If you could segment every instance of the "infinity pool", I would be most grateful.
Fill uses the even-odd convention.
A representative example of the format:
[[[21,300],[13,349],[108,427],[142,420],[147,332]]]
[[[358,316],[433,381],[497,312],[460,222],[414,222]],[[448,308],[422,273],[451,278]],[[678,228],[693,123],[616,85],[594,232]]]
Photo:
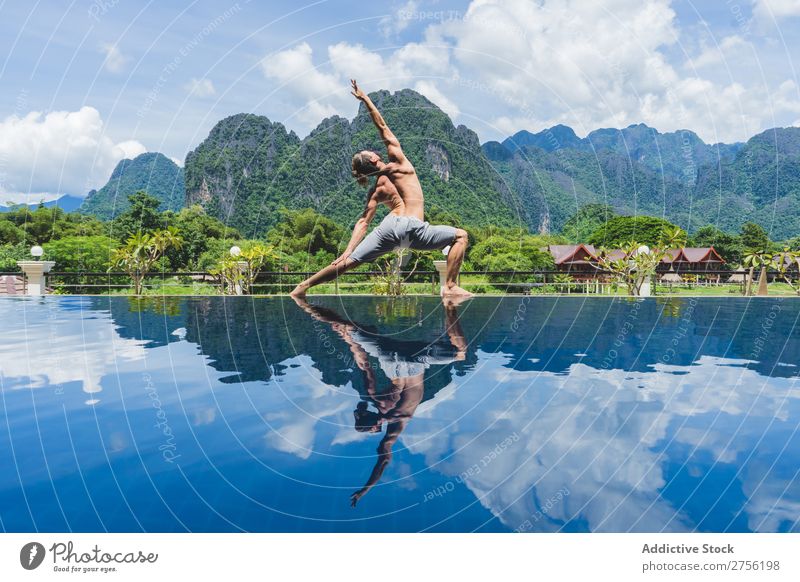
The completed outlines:
[[[527,532],[550,531],[800,531],[800,386],[799,300],[729,298],[620,300],[595,298],[479,298],[446,309],[436,298],[313,297],[299,305],[286,298],[212,297],[149,299],[51,296],[0,300],[0,375],[0,525],[4,531],[200,531],[331,532],[346,531]]]

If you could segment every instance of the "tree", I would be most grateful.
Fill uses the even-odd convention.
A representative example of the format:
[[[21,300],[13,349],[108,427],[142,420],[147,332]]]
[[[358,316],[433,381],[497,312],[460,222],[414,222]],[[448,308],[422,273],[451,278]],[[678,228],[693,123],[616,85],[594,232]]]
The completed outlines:
[[[740,237],[743,248],[747,251],[765,251],[770,250],[772,244],[767,233],[764,228],[757,224],[752,222],[746,222],[741,226],[740,233]]]
[[[25,231],[19,228],[14,224],[8,220],[0,218],[0,244],[9,244],[14,245],[22,243],[25,241],[26,235]]]
[[[651,246],[659,246],[660,242],[664,240],[668,233],[678,229],[685,239],[686,233],[677,226],[663,219],[649,216],[618,216],[609,220],[598,228],[591,236],[588,242],[594,245],[609,248],[622,246],[632,241]]]
[[[587,242],[595,231],[611,219],[617,216],[613,209],[607,204],[592,203],[583,206],[571,217],[567,220],[562,229],[561,233],[569,242],[577,244]]]
[[[288,254],[300,252],[314,255],[321,251],[334,255],[338,254],[341,250],[345,231],[332,220],[310,209],[295,211],[282,209],[283,220],[273,229],[268,233],[267,240],[277,248]]]
[[[183,243],[180,248],[172,247],[166,253],[171,268],[177,270],[187,268],[191,270],[200,269],[198,263],[200,258],[209,247],[211,241],[228,238],[241,238],[240,233],[226,225],[216,218],[208,215],[201,205],[193,205],[182,209],[177,214],[170,211],[164,212],[164,221],[169,225],[175,226],[180,232],[183,239]]]
[[[740,236],[728,234],[711,225],[707,225],[698,229],[690,239],[691,246],[702,247],[713,247],[727,263],[736,265],[741,264],[744,253],[744,248]]]
[[[217,278],[221,285],[224,294],[234,294],[238,288],[242,294],[250,294],[254,283],[261,269],[269,262],[278,259],[277,254],[272,246],[256,243],[246,249],[242,250],[238,256],[224,255],[209,272],[213,276]]]
[[[31,259],[29,248],[26,244],[19,243],[15,245],[7,244],[0,245],[0,270],[5,271],[20,271],[19,266],[17,264],[17,260]]]
[[[111,236],[123,241],[135,233],[140,232],[154,232],[165,227],[164,220],[158,209],[161,204],[160,200],[144,191],[139,191],[134,194],[129,195],[128,199],[130,204],[129,208],[111,221]]]
[[[113,252],[119,245],[117,240],[104,235],[97,235],[93,236],[78,236],[66,237],[43,244],[45,256],[50,260],[56,261],[58,271],[82,271],[86,272],[107,270],[111,263]]]
[[[124,246],[113,251],[109,271],[114,268],[121,268],[126,271],[133,281],[136,295],[142,295],[142,283],[154,264],[160,259],[168,248],[182,245],[182,240],[175,226],[170,228],[147,233],[137,232],[129,237]]]
[[[13,225],[23,233],[24,238],[21,242],[28,244],[41,244],[67,236],[90,236],[104,234],[105,228],[103,224],[94,217],[85,216],[77,212],[67,213],[59,207],[52,207],[48,208],[41,205],[32,211],[27,205],[20,205],[5,213],[0,223],[7,222]],[[9,228],[5,227],[5,233],[14,233]],[[4,235],[0,234],[0,238]]]
[[[483,271],[529,271],[554,269],[553,257],[543,249],[547,244],[542,236],[531,235],[518,235],[507,232],[502,232],[488,237],[475,244],[470,253],[470,265],[474,270]],[[505,275],[489,275],[489,281],[507,283],[509,278]]]
[[[756,268],[760,268],[760,282],[765,285],[764,289],[766,290],[766,270],[768,265],[772,264],[773,258],[771,254],[765,251],[751,250],[744,257],[744,265],[748,270],[748,275],[744,294],[748,296],[752,295],[752,290],[754,271]]]
[[[603,270],[609,271],[616,280],[625,284],[629,295],[640,296],[642,284],[653,276],[662,260],[668,255],[668,249],[683,247],[686,243],[686,233],[681,229],[676,227],[672,229],[664,229],[655,248],[651,249],[647,252],[640,252],[641,244],[635,241],[631,241],[622,246],[623,257],[612,256],[608,249],[601,248],[598,257],[598,267]]]
[[[794,251],[787,246],[780,252],[775,254],[772,258],[772,264],[778,272],[780,278],[786,282],[796,294],[800,295],[800,281],[792,278],[792,271],[796,268],[800,272],[800,252]]]

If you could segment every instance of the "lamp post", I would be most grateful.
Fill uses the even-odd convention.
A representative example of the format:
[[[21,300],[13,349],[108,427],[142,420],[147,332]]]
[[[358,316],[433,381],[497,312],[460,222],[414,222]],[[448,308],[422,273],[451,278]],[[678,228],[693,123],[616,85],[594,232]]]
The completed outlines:
[[[639,289],[638,296],[643,297],[647,297],[651,296],[651,285],[650,276],[646,274],[640,277],[640,281],[638,287]],[[651,251],[647,245],[643,245],[638,248],[636,253],[637,255],[642,254],[649,255]]]
[[[439,274],[440,290],[446,286],[447,274],[447,260],[433,260],[434,266],[438,273]],[[450,245],[441,250],[443,255],[447,256],[450,250]]]
[[[46,273],[50,271],[55,264],[55,261],[46,261],[40,260],[43,254],[43,248],[38,245],[34,245],[29,251],[35,260],[23,260],[17,261],[18,266],[22,269],[26,280],[26,295],[37,296],[46,293]]]
[[[238,271],[234,283],[234,293],[237,295],[243,295],[242,279],[249,264],[245,261],[236,261]],[[241,248],[235,245],[230,248],[230,255],[235,258],[241,256]]]

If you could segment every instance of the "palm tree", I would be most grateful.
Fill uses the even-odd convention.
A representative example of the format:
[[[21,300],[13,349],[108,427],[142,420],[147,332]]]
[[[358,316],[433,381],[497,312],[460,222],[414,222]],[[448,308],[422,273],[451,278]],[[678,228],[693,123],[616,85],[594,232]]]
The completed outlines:
[[[800,271],[800,252],[792,250],[788,247],[784,247],[783,251],[775,254],[772,258],[772,264],[778,272],[780,278],[784,280],[796,294],[800,295],[800,281],[792,280],[792,269],[797,267]]]
[[[139,231],[129,237],[123,246],[112,251],[110,271],[115,268],[120,268],[127,272],[133,281],[135,294],[142,295],[143,281],[152,267],[163,255],[167,249],[172,248],[180,249],[183,241],[176,227],[170,226],[166,229],[143,233]]]
[[[760,250],[751,250],[744,256],[744,266],[748,268],[748,276],[744,294],[748,296],[752,295],[752,288],[754,272],[755,268],[760,268],[759,294],[767,295],[766,278],[767,266],[772,263],[773,256],[766,251]]]

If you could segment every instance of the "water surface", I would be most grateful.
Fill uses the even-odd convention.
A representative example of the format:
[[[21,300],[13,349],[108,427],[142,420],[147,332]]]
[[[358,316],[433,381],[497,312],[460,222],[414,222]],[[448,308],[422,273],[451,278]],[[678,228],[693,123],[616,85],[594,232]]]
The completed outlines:
[[[317,297],[300,306],[285,298],[213,297],[150,299],[51,296],[0,300],[3,333],[0,337],[0,525],[4,531],[277,531],[281,532],[394,531],[797,531],[800,512],[800,408],[798,384],[800,301],[728,298],[622,300],[594,298],[478,298],[449,309],[433,298]]]

